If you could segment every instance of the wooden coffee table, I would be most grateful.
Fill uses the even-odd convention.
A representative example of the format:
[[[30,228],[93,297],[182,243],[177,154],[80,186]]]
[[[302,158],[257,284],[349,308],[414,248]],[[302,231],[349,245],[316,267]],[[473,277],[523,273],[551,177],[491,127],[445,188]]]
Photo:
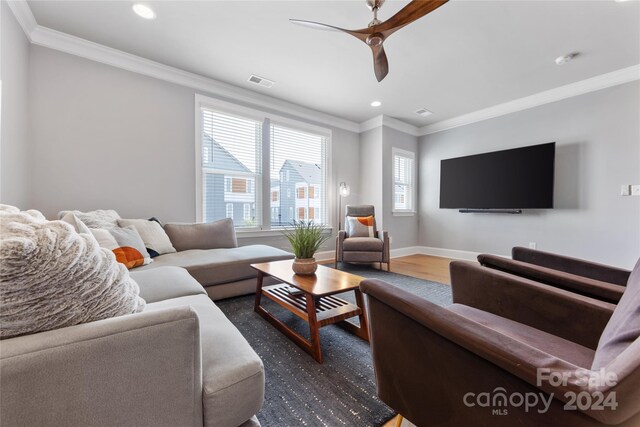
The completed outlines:
[[[364,340],[369,340],[368,325],[365,307],[359,285],[363,278],[355,275],[320,265],[314,276],[303,276],[294,274],[292,268],[292,260],[277,261],[250,265],[258,271],[256,293],[254,310],[290,339],[313,357],[317,362],[322,363],[322,356],[319,332],[319,328],[336,323]],[[310,341],[296,332],[265,309],[260,303],[263,295],[309,323]],[[349,291],[355,291],[356,306],[332,295]],[[282,282],[278,284],[263,287],[264,276],[270,276]],[[291,295],[288,290],[291,285],[304,293],[298,295]],[[359,317],[360,327],[345,320],[355,316]]]

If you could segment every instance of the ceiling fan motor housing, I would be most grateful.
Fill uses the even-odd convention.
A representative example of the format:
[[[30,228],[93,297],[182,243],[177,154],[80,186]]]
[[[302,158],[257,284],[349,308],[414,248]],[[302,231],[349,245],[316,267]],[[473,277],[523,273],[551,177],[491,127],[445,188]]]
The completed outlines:
[[[379,46],[383,43],[384,39],[384,38],[383,34],[379,33],[373,33],[366,38],[366,41],[367,45],[372,46]]]

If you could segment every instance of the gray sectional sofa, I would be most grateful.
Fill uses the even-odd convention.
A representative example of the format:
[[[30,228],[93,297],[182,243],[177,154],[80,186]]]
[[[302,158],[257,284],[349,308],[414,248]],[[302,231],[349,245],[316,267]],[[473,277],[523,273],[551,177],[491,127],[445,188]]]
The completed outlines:
[[[245,427],[260,426],[256,416],[263,403],[265,386],[264,368],[260,358],[212,300],[254,292],[256,274],[250,267],[251,263],[292,258],[292,254],[272,247],[260,245],[238,247],[233,226],[223,222],[217,225],[187,224],[166,225],[165,229],[178,252],[157,256],[151,264],[131,270],[130,274],[140,287],[140,296],[148,302],[143,312],[2,340],[0,355],[0,422],[2,426],[143,426],[186,426]]]
[[[261,407],[264,395],[264,371],[262,362],[240,333],[207,295],[203,287],[181,267],[163,266],[151,270],[131,272],[148,304],[143,312],[9,339],[2,341],[2,359],[0,403],[2,426],[52,425],[79,426],[186,426],[247,427],[260,425],[255,415]]]

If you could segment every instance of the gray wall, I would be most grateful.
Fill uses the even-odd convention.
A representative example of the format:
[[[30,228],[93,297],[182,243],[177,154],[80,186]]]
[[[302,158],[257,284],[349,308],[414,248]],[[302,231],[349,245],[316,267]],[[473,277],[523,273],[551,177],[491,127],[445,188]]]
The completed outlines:
[[[640,82],[633,82],[520,112],[426,136],[420,138],[420,245],[432,247],[509,255],[512,246],[537,242],[538,249],[562,253],[624,267],[631,268],[640,255],[640,197],[619,197],[620,184],[640,184]],[[528,210],[522,215],[461,214],[454,210],[439,209],[440,160],[448,158],[547,142],[557,141],[556,163],[555,210]]]
[[[28,207],[30,202],[30,192],[28,122],[28,105],[29,95],[28,84],[29,52],[30,44],[6,2],[2,1],[0,7],[0,17],[1,21],[0,32],[0,79],[2,83],[0,153],[0,203],[9,204],[24,208]]]
[[[362,204],[374,205],[377,217],[376,220],[378,228],[384,228],[383,207],[383,174],[381,173],[383,164],[382,153],[383,155],[383,144],[382,140],[383,128],[379,127],[367,131],[360,134],[360,145],[359,166],[360,174],[359,178],[360,192],[360,200]],[[342,213],[344,217],[344,208]]]
[[[392,149],[397,148],[412,152],[416,154],[416,169],[418,166],[417,158],[418,154],[418,138],[394,129],[384,126],[382,135],[383,145],[382,159],[383,157],[382,175],[384,227],[389,233],[392,239],[391,244],[391,249],[416,246],[418,242],[418,214],[411,216],[395,216],[392,214],[393,202],[393,166]],[[416,201],[415,207],[417,211],[419,201]],[[418,191],[415,196],[419,196]]]
[[[194,90],[34,45],[31,50],[31,89],[33,136],[32,176],[35,183],[32,207],[40,210],[48,217],[54,217],[59,210],[73,208],[83,210],[114,208],[124,217],[143,217],[156,216],[164,221],[195,222],[195,167]],[[359,141],[357,133],[332,128],[332,177],[334,182],[350,182],[353,194],[346,202],[358,203],[358,167]],[[260,238],[241,241],[252,243],[262,243],[272,239]],[[284,241],[277,237],[272,244],[283,247]]]

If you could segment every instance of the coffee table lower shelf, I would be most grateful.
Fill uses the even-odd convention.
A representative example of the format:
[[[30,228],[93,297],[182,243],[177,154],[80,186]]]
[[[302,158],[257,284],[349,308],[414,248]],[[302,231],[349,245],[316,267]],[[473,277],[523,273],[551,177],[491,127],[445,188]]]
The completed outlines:
[[[293,296],[289,291],[290,285],[283,283],[275,285],[264,286],[256,297],[255,311],[268,321],[281,332],[313,357],[317,362],[322,363],[322,354],[320,344],[319,328],[333,324],[340,326],[357,336],[367,341],[369,340],[368,329],[362,295],[359,290],[355,290],[357,305],[348,302],[332,295],[319,297],[315,297],[307,292]],[[260,295],[268,298],[307,322],[310,329],[310,341],[300,335],[265,309],[260,302]],[[359,317],[361,327],[346,320],[355,316]]]
[[[327,297],[314,298],[316,318],[319,327],[321,327],[339,322],[351,317],[358,316],[362,313],[361,309],[355,305],[334,296],[325,296]],[[288,290],[291,285],[283,284],[277,284],[264,287],[262,291],[263,295],[282,306],[307,322],[309,322],[309,317],[307,310],[306,294],[291,295]]]

